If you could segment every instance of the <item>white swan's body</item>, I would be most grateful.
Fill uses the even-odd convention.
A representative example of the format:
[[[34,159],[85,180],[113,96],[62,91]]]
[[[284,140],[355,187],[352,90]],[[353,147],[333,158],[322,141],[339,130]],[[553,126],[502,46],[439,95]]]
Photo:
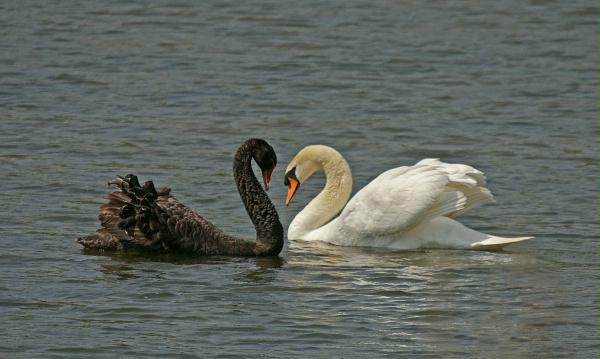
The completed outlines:
[[[504,238],[481,233],[466,227],[453,219],[467,211],[493,200],[492,194],[485,186],[485,177],[483,173],[467,165],[443,163],[436,159],[425,159],[413,166],[398,167],[384,172],[362,189],[348,202],[352,189],[352,176],[348,164],[338,152],[328,146],[314,145],[305,148],[297,154],[288,166],[286,180],[297,181],[288,194],[288,202],[294,194],[298,183],[302,183],[319,170],[323,170],[328,178],[325,187],[294,219],[288,228],[288,239],[293,240],[322,241],[337,245],[381,247],[396,249],[432,248],[497,250],[509,244],[527,240],[533,237]]]

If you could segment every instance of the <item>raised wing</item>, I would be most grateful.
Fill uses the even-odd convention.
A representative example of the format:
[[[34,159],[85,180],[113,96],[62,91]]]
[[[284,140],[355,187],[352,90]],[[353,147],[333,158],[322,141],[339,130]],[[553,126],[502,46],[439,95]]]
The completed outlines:
[[[165,247],[165,240],[169,238],[169,229],[165,222],[169,219],[165,209],[159,204],[173,198],[170,194],[170,189],[164,188],[160,191],[156,191],[151,181],[147,182],[141,187],[135,175],[128,175],[124,177],[119,176],[108,184],[121,188],[121,192],[111,192],[106,196],[107,202],[100,207],[99,218],[102,227],[93,234],[77,240],[87,248],[114,250],[123,250],[131,247],[149,249],[159,249]]]
[[[494,201],[492,193],[486,187],[486,178],[484,173],[470,166],[462,164],[451,164],[439,161],[438,159],[425,159],[416,164],[421,165],[434,166],[443,169],[448,175],[449,181],[449,187],[457,190],[463,193],[467,198],[467,202],[464,209],[449,213],[447,217],[455,218],[470,210],[478,207],[486,203]]]
[[[343,228],[347,229],[349,233],[356,233],[363,237],[371,236],[375,237],[391,234],[401,234],[437,216],[456,216],[469,209],[491,200],[491,193],[484,187],[485,179],[482,173],[469,166],[447,164],[434,159],[426,159],[413,166],[400,167],[384,172],[361,190],[349,201],[339,217]]]

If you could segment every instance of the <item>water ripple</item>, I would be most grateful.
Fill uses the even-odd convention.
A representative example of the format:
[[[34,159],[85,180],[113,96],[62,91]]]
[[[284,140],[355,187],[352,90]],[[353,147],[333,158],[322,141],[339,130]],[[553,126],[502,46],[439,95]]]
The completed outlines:
[[[0,218],[0,336],[0,357],[181,358],[366,358],[449,358],[598,357],[598,51],[598,7],[578,1],[533,0],[521,3],[405,2],[333,2],[285,4],[270,1],[139,4],[110,0],[99,7],[94,3],[41,3],[26,7],[8,2],[0,4],[0,165],[3,214]],[[305,144],[320,143],[336,146],[351,163],[356,191],[382,171],[427,157],[472,164],[485,171],[497,202],[463,218],[468,226],[501,235],[533,233],[538,239],[496,253],[428,250],[401,252],[290,242],[278,258],[203,258],[181,255],[114,254],[80,250],[74,239],[97,228],[97,208],[107,190],[106,182],[118,174],[132,173],[172,188],[179,198],[228,231],[252,238],[254,234],[231,177],[231,157],[241,140],[258,136],[269,139],[281,159],[272,178],[283,179],[286,162]],[[284,225],[321,189],[325,177],[316,175],[290,207],[284,206],[285,188],[275,181],[270,192]]]

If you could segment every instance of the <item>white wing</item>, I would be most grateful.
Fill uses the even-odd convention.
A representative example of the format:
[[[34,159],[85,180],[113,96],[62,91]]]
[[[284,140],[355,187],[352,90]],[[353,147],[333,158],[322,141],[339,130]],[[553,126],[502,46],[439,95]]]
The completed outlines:
[[[470,166],[462,164],[451,164],[442,162],[437,159],[423,159],[415,166],[423,165],[440,167],[449,175],[449,187],[457,190],[463,193],[467,198],[467,202],[464,209],[450,213],[448,216],[454,218],[459,216],[467,211],[480,206],[486,203],[494,201],[492,193],[486,187],[486,177],[484,173]]]
[[[345,230],[363,237],[382,236],[389,234],[401,234],[437,216],[446,216],[453,217],[461,214],[492,199],[491,194],[485,187],[485,177],[482,172],[465,165],[443,163],[436,159],[426,159],[413,166],[398,167],[383,173],[358,192],[348,203],[340,215],[340,223]]]

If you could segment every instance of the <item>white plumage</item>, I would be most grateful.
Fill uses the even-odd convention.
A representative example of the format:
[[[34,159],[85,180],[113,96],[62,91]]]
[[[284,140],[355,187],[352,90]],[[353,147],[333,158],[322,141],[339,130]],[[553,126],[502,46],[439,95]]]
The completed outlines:
[[[317,170],[323,169],[327,177],[327,183],[323,191],[316,197],[294,218],[288,230],[288,239],[319,240],[338,245],[386,247],[396,249],[437,248],[451,248],[497,250],[509,244],[526,240],[533,237],[504,238],[481,233],[466,227],[453,219],[468,211],[493,200],[492,194],[486,187],[486,178],[482,172],[468,165],[443,163],[437,159],[425,159],[412,166],[403,166],[386,171],[373,180],[348,201],[352,185],[350,169],[343,157],[335,150],[326,146],[315,145],[307,147],[298,153],[288,166],[288,172],[293,169],[300,183],[304,182]],[[341,211],[340,215],[334,218]]]

